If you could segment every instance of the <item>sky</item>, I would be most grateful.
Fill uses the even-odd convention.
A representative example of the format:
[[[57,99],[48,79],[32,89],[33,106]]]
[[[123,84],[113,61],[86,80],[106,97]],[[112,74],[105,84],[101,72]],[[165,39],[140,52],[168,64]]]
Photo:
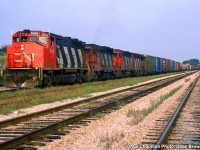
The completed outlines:
[[[87,43],[93,43],[98,45],[107,46],[132,52],[166,58],[173,60],[182,62],[182,61],[194,58],[200,59],[200,0],[27,0],[0,0],[0,45],[7,44],[11,44],[11,35],[17,31],[25,29],[47,31],[60,35],[79,39]]]

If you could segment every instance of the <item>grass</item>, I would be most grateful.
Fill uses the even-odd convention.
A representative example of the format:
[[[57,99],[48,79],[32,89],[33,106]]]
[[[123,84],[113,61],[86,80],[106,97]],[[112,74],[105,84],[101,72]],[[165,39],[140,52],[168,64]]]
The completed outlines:
[[[118,106],[124,106],[126,103],[123,101],[117,101],[116,104]]]
[[[131,126],[132,125],[136,125],[140,122],[150,113],[154,110],[167,99],[177,92],[183,85],[180,86],[176,88],[175,88],[168,93],[160,96],[159,100],[158,101],[154,100],[150,100],[151,106],[145,109],[141,110],[129,109],[126,115],[128,117],[132,117],[131,121],[129,122]]]
[[[12,92],[5,92],[0,94],[0,103],[7,102],[14,102],[1,108],[0,111],[1,114],[6,114],[10,113],[15,110],[34,106],[39,104],[55,102],[56,101],[61,101],[65,99],[71,99],[79,97],[86,97],[90,96],[91,93],[105,91],[125,86],[131,86],[141,82],[162,77],[172,75],[170,74],[163,74],[159,75],[150,76],[136,77],[119,79],[104,81],[93,82],[80,84],[62,86],[54,87],[50,87],[42,89],[40,88],[36,88],[25,90],[19,90]]]
[[[94,117],[99,119],[104,117],[104,114],[99,113],[95,115],[96,116]]]
[[[184,82],[187,82],[192,78],[188,78],[184,80],[186,81]]]
[[[5,65],[6,55],[5,57],[5,52],[0,52],[0,63],[1,65]]]
[[[123,132],[114,135],[110,135],[109,136],[108,131],[105,136],[101,136],[100,139],[100,143],[102,143],[106,146],[105,147],[106,150],[111,148],[111,147],[114,142],[118,142],[120,140],[125,137],[125,133],[122,131]]]
[[[1,65],[5,65],[5,58],[7,57],[0,55],[0,63]]]

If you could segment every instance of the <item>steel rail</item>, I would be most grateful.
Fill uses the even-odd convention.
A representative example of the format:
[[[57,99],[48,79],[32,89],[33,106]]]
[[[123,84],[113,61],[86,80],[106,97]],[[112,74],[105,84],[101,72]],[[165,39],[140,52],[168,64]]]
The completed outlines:
[[[200,77],[200,76],[199,76],[192,85],[188,92],[187,92],[179,105],[174,114],[170,120],[162,134],[158,140],[155,145],[155,148],[152,149],[155,150],[159,149],[160,146],[161,148],[161,143],[162,145],[165,141],[170,131],[170,128],[171,130],[173,124],[174,124],[183,108],[186,103],[186,102],[188,99],[194,88]]]
[[[37,137],[53,131],[55,131],[59,128],[70,124],[85,118],[90,115],[114,106],[118,106],[118,102],[129,102],[131,98],[132,99],[137,96],[142,96],[147,92],[151,91],[152,92],[156,90],[160,87],[166,86],[175,81],[179,79],[173,79],[173,80],[166,82],[162,84],[157,85],[148,89],[146,89],[137,93],[130,95],[127,96],[117,100],[113,100],[102,104],[89,110],[76,115],[72,116],[68,118],[57,122],[45,127],[43,127],[34,131],[32,131],[21,136],[16,138],[14,138],[5,142],[0,144],[0,148],[3,149],[7,149],[12,148],[23,143],[34,139]],[[134,101],[133,99],[132,101]]]
[[[143,83],[145,84],[138,85],[124,89],[109,93],[104,94],[97,96],[89,98],[75,102],[74,102],[67,104],[66,104],[52,108],[44,110],[43,110],[36,112],[21,116],[9,119],[2,121],[0,121],[0,128],[7,127],[7,126],[16,124],[20,122],[29,120],[35,117],[36,117],[47,114],[55,112],[59,110],[65,109],[68,108],[81,104],[94,100],[96,100],[107,97],[112,95],[121,93],[132,90],[138,88],[155,83],[158,83],[162,81],[169,80],[174,78],[178,78],[179,79],[184,77],[188,75],[189,74],[184,74],[177,76],[168,78],[166,79],[162,79],[157,81],[153,81],[148,83]]]

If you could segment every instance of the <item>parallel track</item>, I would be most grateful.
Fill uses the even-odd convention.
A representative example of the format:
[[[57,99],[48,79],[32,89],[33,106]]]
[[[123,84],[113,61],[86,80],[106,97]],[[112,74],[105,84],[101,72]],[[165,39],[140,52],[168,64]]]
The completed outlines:
[[[123,95],[108,98],[108,96],[114,95],[110,93],[105,96],[98,96],[94,98],[89,98],[81,102],[78,102],[55,108],[29,115],[8,120],[0,123],[0,149],[7,149],[15,147],[15,148],[20,148],[20,146],[18,147],[17,146],[23,143],[27,143],[34,145],[36,139],[42,139],[44,142],[48,139],[41,138],[41,135],[50,134],[50,137],[57,138],[61,135],[66,134],[59,129],[65,126],[69,126],[74,123],[91,116],[91,114],[95,114],[98,112],[117,106],[120,102],[127,103],[134,101],[138,98],[148,94],[172,83],[186,76],[186,75],[177,78],[169,80],[171,81],[166,81],[162,80],[161,83],[157,82],[150,83],[140,86],[129,88],[128,91],[133,91]],[[118,91],[113,94],[117,94],[120,92]],[[128,89],[123,91],[124,93]],[[39,143],[42,141],[38,142]]]
[[[150,129],[150,131],[147,135],[143,140],[142,144],[144,144],[153,147],[154,150],[159,149],[169,148],[173,149],[178,148],[190,148],[188,142],[184,141],[184,135],[180,135],[180,130],[182,130],[182,134],[188,134],[183,127],[184,121],[185,118],[180,118],[178,117],[184,113],[183,111],[182,113],[183,108],[187,107],[188,103],[187,100],[189,99],[191,104],[197,108],[195,110],[191,107],[187,108],[187,113],[185,112],[186,114],[190,113],[196,115],[199,119],[200,113],[199,109],[200,107],[200,102],[196,96],[197,99],[190,100],[190,95],[194,93],[195,94],[193,90],[198,81],[198,87],[199,85],[199,77],[198,77],[188,90],[187,92],[182,99],[179,106],[175,106],[170,110],[167,111],[163,117],[157,120],[156,119],[156,124],[154,128]],[[196,136],[198,140],[192,144],[196,144],[200,146],[200,135],[195,133],[197,130],[198,134],[200,130],[200,126],[198,126],[200,122],[197,120],[193,119],[193,123],[192,120],[188,120],[186,119],[185,121],[192,124],[194,123],[196,127],[195,130],[193,127],[193,135],[197,135]],[[178,126],[182,126],[182,129],[177,130],[171,133],[173,130],[177,125],[177,120],[179,120]],[[177,140],[175,134],[179,134],[179,138]],[[175,142],[173,141],[178,141],[179,142]],[[191,139],[194,137],[190,138]]]

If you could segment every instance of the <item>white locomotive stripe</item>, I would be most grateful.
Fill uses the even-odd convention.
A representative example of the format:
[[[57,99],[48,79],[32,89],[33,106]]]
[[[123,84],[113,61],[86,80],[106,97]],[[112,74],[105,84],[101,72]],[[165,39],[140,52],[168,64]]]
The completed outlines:
[[[82,61],[82,56],[81,49],[78,49],[78,52],[80,60],[81,65],[81,67],[83,62]]]
[[[78,64],[77,59],[75,52],[75,49],[73,48],[71,48],[73,57],[74,59],[74,64],[75,62],[74,66],[76,69],[78,65],[76,64]]]
[[[60,50],[60,46],[58,44],[57,47],[59,50],[59,67],[62,68],[63,68],[63,58]]]
[[[70,59],[68,48],[64,46],[64,50],[67,60],[67,67],[70,68],[71,68],[71,57]]]

